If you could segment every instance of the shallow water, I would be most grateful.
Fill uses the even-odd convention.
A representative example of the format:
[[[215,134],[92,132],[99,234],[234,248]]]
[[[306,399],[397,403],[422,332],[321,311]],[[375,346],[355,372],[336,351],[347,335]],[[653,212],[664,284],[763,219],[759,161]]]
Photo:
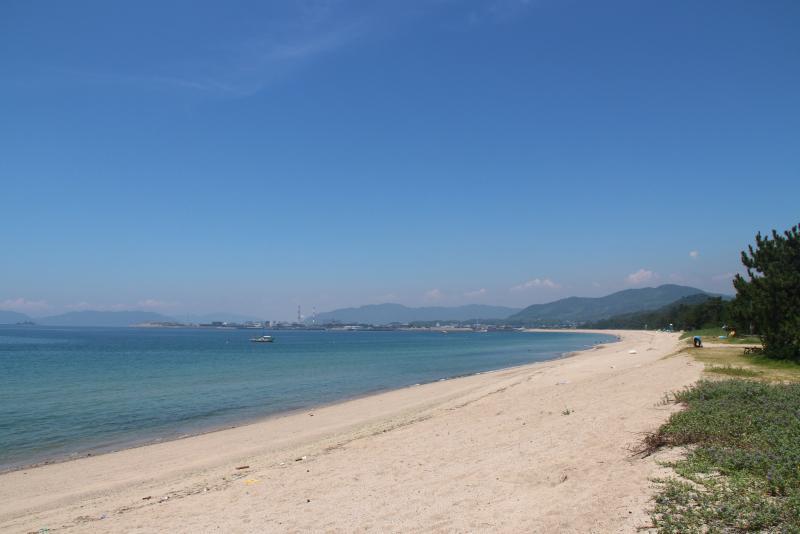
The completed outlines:
[[[615,339],[611,336],[595,334],[494,332],[485,333],[295,331],[274,331],[275,343],[249,343],[249,338],[264,331],[179,329],[15,327],[0,326],[0,470],[35,462],[108,450],[229,426],[272,414],[327,403],[377,391],[555,358],[562,354]]]

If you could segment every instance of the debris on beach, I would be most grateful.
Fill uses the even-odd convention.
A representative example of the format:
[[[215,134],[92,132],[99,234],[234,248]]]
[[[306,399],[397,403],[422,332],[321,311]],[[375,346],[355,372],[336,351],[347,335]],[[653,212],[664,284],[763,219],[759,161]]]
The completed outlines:
[[[145,496],[147,497],[143,497],[142,500],[148,500],[152,499],[152,496]]]
[[[238,466],[234,469],[239,470],[248,469],[251,467],[248,465],[244,465],[242,466]]]
[[[632,349],[628,351],[628,354],[637,354],[637,350],[636,349]]]

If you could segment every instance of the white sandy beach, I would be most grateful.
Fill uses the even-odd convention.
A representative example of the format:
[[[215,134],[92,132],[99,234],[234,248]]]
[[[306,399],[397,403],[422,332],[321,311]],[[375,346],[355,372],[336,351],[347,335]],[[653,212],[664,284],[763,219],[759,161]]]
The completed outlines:
[[[633,532],[649,523],[646,511],[652,491],[651,477],[660,470],[653,458],[635,458],[630,451],[644,432],[654,430],[676,408],[659,404],[665,393],[697,381],[703,366],[682,355],[674,356],[679,344],[677,334],[625,331],[620,341],[563,359],[393,391],[209,434],[0,475],[0,531],[26,533],[42,530],[73,532],[361,532],[475,532]]]

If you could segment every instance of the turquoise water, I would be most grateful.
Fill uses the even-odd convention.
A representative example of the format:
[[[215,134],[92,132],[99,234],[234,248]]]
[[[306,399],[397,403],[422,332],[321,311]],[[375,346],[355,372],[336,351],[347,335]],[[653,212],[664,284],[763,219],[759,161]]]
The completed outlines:
[[[562,354],[614,339],[610,336],[589,334],[496,332],[483,333],[294,331],[271,332],[277,340],[271,344],[250,343],[247,339],[263,331],[173,329],[0,327],[0,470],[36,462],[98,452],[229,426],[272,414],[326,403],[368,393],[555,358]]]

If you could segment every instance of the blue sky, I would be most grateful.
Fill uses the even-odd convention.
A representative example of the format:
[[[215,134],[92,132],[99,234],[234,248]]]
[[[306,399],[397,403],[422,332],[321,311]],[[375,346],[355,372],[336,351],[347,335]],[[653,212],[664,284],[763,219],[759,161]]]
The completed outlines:
[[[578,0],[367,2],[349,1],[225,2],[11,1],[0,3],[0,224],[0,307],[40,315],[78,309],[147,309],[172,314],[226,310],[276,319],[293,317],[297,303],[318,309],[390,301],[414,305],[453,305],[476,302],[521,306],[571,295],[602,295],[623,288],[674,282],[727,293],[742,250],[758,232],[800,223],[800,3],[793,1],[582,1]]]

